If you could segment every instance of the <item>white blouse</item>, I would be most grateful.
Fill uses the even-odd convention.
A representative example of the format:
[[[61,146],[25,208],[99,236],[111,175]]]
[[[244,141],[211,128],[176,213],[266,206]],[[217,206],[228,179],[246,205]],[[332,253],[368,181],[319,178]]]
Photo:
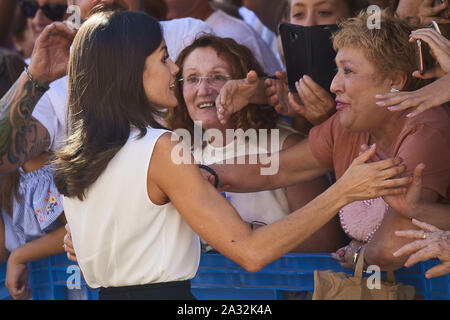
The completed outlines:
[[[108,164],[105,170],[86,192],[85,200],[64,197],[63,203],[67,220],[71,229],[73,242],[78,262],[87,283],[91,288],[104,287],[114,287],[187,280],[195,276],[199,264],[200,254],[200,245],[199,238],[185,222],[171,203],[160,206],[152,203],[147,194],[147,172],[154,146],[159,137],[167,131],[149,128],[146,135],[142,139],[137,139],[138,129],[133,129],[127,142]]]

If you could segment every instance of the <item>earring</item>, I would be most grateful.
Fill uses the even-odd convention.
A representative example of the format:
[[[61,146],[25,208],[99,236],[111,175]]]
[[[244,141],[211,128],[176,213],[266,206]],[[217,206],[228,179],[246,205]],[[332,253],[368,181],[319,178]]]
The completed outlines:
[[[400,92],[400,91],[392,87],[390,92],[392,93],[399,92]]]

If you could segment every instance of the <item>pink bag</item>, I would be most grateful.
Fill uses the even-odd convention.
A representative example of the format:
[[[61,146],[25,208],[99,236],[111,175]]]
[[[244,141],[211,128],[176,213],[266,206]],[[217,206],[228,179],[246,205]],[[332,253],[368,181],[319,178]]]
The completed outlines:
[[[379,228],[389,208],[389,206],[381,197],[373,199],[353,202],[342,208],[339,213],[341,225],[346,234],[352,238],[366,243],[371,239],[373,235]]]

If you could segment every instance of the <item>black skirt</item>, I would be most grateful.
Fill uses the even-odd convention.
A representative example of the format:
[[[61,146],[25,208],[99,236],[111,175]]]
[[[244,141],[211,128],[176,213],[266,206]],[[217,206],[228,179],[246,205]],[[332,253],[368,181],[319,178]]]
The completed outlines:
[[[190,285],[190,279],[185,281],[181,281],[151,284],[131,286],[100,288],[99,295],[99,300],[196,300],[196,298],[192,295]]]

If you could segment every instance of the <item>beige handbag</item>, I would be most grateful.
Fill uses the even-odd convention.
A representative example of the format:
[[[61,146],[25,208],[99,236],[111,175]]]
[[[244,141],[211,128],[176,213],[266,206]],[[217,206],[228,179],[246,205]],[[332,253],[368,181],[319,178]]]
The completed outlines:
[[[313,300],[412,300],[415,294],[415,290],[413,286],[401,284],[396,282],[392,271],[387,273],[387,280],[380,280],[380,289],[369,289],[367,283],[367,278],[362,277],[364,261],[364,247],[362,247],[356,266],[354,276],[349,275],[342,272],[336,273],[330,270],[324,271],[314,271],[314,289]]]

